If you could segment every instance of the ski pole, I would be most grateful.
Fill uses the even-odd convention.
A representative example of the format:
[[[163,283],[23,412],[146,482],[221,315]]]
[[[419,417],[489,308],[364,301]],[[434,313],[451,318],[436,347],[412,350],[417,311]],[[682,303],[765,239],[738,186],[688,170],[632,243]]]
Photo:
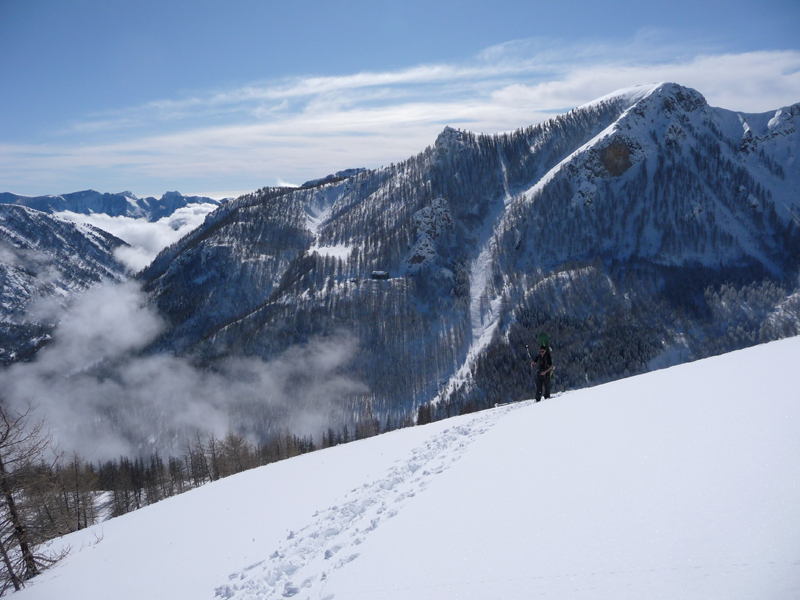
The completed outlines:
[[[531,377],[535,378],[534,379],[534,385],[536,388],[536,381],[534,373],[534,369],[533,360],[530,353],[528,344],[525,344],[526,351],[528,360],[529,360],[530,366]]]

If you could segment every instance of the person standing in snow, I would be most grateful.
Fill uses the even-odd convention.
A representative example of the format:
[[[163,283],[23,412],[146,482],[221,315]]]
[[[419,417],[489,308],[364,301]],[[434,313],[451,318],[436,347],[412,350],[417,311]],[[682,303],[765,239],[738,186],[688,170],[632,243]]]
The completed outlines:
[[[544,398],[549,400],[550,394],[551,373],[553,369],[552,357],[549,351],[545,345],[540,345],[539,355],[534,358],[531,364],[531,368],[535,370],[536,382],[536,396],[535,401],[539,402],[544,391]]]

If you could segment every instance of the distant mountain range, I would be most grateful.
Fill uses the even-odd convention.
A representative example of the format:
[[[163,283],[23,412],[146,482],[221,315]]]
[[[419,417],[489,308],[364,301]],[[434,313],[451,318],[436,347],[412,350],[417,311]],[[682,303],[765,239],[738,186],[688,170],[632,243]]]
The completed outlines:
[[[6,192],[0,194],[0,204],[13,204],[35,209],[47,213],[54,213],[66,211],[82,214],[93,214],[100,213],[112,216],[122,216],[147,220],[152,222],[171,215],[177,210],[192,204],[208,204],[221,205],[222,201],[200,196],[185,196],[177,192],[166,192],[159,200],[153,197],[139,198],[129,191],[113,194],[90,190],[77,192],[54,196],[27,197]]]
[[[85,290],[103,280],[123,280],[128,278],[127,270],[114,254],[115,250],[127,243],[100,229],[86,224],[78,225],[57,217],[57,213],[68,211],[85,215],[96,214],[122,216],[154,222],[171,215],[181,208],[197,204],[221,205],[222,201],[198,196],[184,196],[178,192],[167,192],[160,198],[138,198],[130,192],[111,194],[89,190],[55,196],[30,197],[0,192],[0,365],[32,356],[39,347],[48,342],[54,324],[49,319],[30,315],[29,311],[37,301],[52,299],[63,306],[74,292]]]

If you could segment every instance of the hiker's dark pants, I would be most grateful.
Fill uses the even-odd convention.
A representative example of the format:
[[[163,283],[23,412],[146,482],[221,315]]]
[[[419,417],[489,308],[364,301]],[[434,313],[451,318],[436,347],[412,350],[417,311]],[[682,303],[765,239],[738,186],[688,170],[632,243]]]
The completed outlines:
[[[550,390],[551,378],[549,372],[544,375],[537,374],[536,379],[536,401],[540,401],[543,392],[545,399],[549,399],[550,395]]]

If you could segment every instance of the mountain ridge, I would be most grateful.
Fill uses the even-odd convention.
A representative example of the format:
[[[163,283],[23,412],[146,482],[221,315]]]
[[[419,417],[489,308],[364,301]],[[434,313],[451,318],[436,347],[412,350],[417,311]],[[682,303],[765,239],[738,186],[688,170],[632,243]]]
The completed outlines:
[[[185,196],[176,191],[166,192],[158,199],[153,197],[139,198],[129,191],[117,193],[101,193],[94,190],[85,190],[66,194],[30,197],[4,192],[0,194],[0,204],[11,204],[24,206],[51,214],[66,211],[82,214],[93,214],[100,213],[115,217],[121,216],[146,220],[153,222],[171,215],[177,210],[193,204],[213,204],[218,206],[225,202],[200,196]]]
[[[655,358],[658,335],[647,333],[654,326],[669,340],[675,335],[649,303],[655,294],[677,318],[684,310],[674,296],[683,278],[697,279],[685,302],[707,310],[703,290],[732,278],[742,285],[769,280],[783,282],[788,295],[796,286],[798,232],[789,215],[800,210],[789,190],[800,184],[800,170],[782,154],[799,151],[792,107],[757,116],[711,108],[699,92],[671,83],[628,88],[543,123],[508,134],[479,135],[446,127],[432,146],[406,161],[307,189],[264,189],[233,201],[209,216],[206,224],[157,258],[140,276],[172,328],[153,348],[188,353],[209,361],[232,353],[267,357],[289,345],[306,343],[311,335],[331,335],[337,328],[354,329],[363,346],[356,372],[370,384],[379,411],[413,406],[469,386],[477,402],[506,399],[507,393],[477,388],[476,371],[492,346],[506,345],[506,361],[519,352],[521,329],[548,325],[565,307],[550,304],[547,320],[528,325],[524,316],[537,282],[573,263],[571,280],[588,277],[588,288],[612,281],[608,300],[620,311],[632,310],[629,297],[646,306],[650,315],[631,334],[642,340],[640,370]],[[760,138],[758,151],[741,150],[745,122],[782,124],[784,135]],[[582,359],[568,352],[563,384],[579,385],[586,380],[586,348]],[[398,368],[415,381],[402,400],[385,384]],[[407,341],[397,345],[380,331],[401,330]],[[383,284],[369,280],[374,269],[391,273]],[[446,226],[429,231],[434,211]],[[700,357],[708,332],[693,342]],[[618,375],[629,369],[621,366],[610,370]],[[602,335],[614,335],[605,324]]]

